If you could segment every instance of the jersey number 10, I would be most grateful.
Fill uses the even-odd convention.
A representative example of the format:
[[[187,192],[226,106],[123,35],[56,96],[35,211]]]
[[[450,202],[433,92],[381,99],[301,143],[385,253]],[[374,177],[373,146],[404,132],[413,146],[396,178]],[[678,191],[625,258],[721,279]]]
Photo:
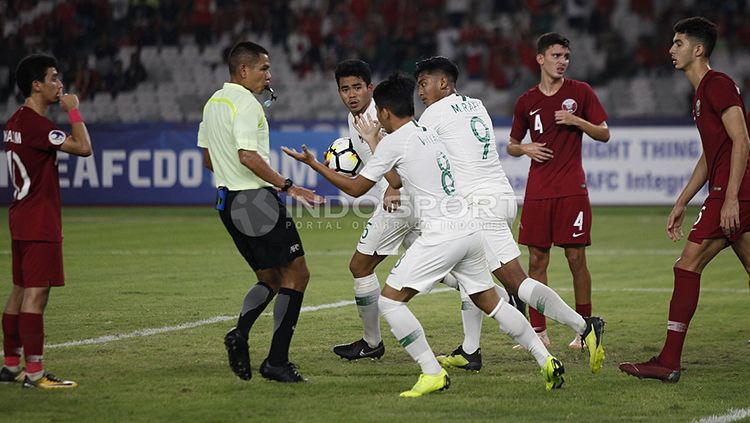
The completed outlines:
[[[6,151],[6,153],[11,181],[14,188],[13,198],[16,200],[20,200],[24,198],[28,195],[31,182],[26,168],[22,162],[19,155],[13,151]],[[19,186],[16,180],[16,175],[19,174],[22,180],[22,186]]]

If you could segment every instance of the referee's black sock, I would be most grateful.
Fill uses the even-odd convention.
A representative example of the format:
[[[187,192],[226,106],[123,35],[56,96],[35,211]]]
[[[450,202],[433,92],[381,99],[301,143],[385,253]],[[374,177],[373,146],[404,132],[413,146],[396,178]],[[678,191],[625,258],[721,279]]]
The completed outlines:
[[[237,322],[237,327],[241,334],[247,339],[251,328],[259,316],[263,312],[274,296],[273,290],[263,282],[260,281],[250,289],[244,298],[243,305],[240,315]]]
[[[274,334],[272,340],[268,358],[269,364],[273,366],[281,366],[289,361],[288,354],[291,341],[298,319],[304,294],[305,293],[287,288],[281,288],[278,293],[274,308]]]

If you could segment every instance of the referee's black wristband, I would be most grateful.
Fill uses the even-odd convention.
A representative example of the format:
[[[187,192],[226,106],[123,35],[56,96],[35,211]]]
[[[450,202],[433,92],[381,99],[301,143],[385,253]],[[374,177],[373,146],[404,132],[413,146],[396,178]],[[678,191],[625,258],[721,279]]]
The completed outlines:
[[[289,190],[294,184],[292,180],[288,178],[287,178],[284,183],[283,187],[281,189],[282,192],[285,192]]]

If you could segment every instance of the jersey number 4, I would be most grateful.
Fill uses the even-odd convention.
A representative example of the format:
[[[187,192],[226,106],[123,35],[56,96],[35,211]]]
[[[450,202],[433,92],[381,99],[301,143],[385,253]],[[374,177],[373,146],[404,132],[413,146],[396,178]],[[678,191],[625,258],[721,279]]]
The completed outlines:
[[[534,130],[538,131],[540,135],[541,134],[543,133],[543,127],[541,119],[540,114],[536,114],[534,117]]]
[[[28,195],[31,181],[26,168],[21,160],[19,155],[12,151],[6,151],[6,153],[11,181],[14,188],[13,198],[16,200],[20,200],[24,198]],[[21,181],[16,180],[16,175],[20,175]],[[18,182],[22,182],[21,186],[19,186]]]

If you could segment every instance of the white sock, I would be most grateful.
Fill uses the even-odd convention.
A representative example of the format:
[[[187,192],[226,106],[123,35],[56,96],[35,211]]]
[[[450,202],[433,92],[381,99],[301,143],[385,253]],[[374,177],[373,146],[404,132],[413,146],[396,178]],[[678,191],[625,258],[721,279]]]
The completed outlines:
[[[475,305],[468,295],[462,293],[461,298],[462,302],[461,311],[464,335],[464,340],[462,344],[462,350],[468,354],[473,354],[480,346],[481,331],[483,322],[484,312]],[[495,289],[501,299],[508,301],[509,297],[507,293],[502,287],[495,285]],[[451,276],[451,278],[456,279]]]
[[[461,313],[464,335],[464,339],[462,345],[463,350],[468,354],[473,354],[480,347],[480,341],[483,317],[484,315],[483,311],[476,306],[469,297],[462,294]]]
[[[422,373],[430,375],[437,375],[441,372],[441,368],[425,337],[423,329],[421,325],[417,319],[408,308],[405,303],[392,300],[381,295],[378,303],[380,311],[391,327],[391,331],[399,342],[406,350],[409,355],[420,365]]]
[[[359,315],[363,323],[364,333],[363,338],[371,348],[375,348],[382,341],[378,308],[378,301],[380,294],[380,287],[377,275],[373,274],[360,278],[354,278],[354,287],[355,299]]]
[[[505,301],[501,300],[490,316],[497,321],[502,332],[506,333],[533,355],[540,367],[544,366],[546,359],[550,354],[533,329],[528,321],[522,313]]]
[[[518,292],[519,298],[530,306],[534,308],[542,314],[556,321],[566,325],[578,333],[583,333],[586,328],[586,322],[581,316],[567,305],[554,290],[543,284],[531,278],[526,278],[519,287]]]

